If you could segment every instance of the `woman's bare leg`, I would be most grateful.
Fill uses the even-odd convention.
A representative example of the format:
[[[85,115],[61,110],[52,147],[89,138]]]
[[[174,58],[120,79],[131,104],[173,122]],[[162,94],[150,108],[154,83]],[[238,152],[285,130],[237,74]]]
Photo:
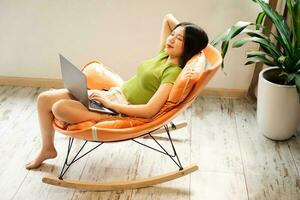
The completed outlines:
[[[42,93],[38,96],[37,103],[39,122],[41,134],[42,146],[40,150],[36,156],[35,159],[30,162],[26,164],[26,168],[29,169],[36,168],[40,166],[43,161],[47,159],[54,158],[58,155],[54,146],[54,135],[55,131],[52,126],[52,123],[54,116],[52,112],[52,108],[54,103],[62,99],[72,99],[72,97],[68,91],[69,90],[63,89],[59,89],[57,90],[53,90],[47,91]]]
[[[55,131],[52,126],[52,122],[54,117],[64,122],[71,124],[89,120],[101,121],[101,120],[114,118],[114,116],[89,111],[85,106],[78,101],[72,100],[72,97],[68,91],[64,89],[59,90],[47,91],[39,95],[38,100],[38,111],[41,133],[42,141],[42,145],[41,149],[35,159],[28,163],[26,166],[27,169],[31,169],[39,167],[42,163],[44,161],[48,159],[55,158],[57,154],[54,144],[54,135]]]
[[[103,113],[89,111],[83,104],[78,101],[73,100],[69,99],[63,99],[54,103],[53,107],[52,108],[52,112],[56,118],[60,120],[71,124],[78,123],[84,121],[90,120],[99,121],[115,118],[116,117],[108,114],[101,114]]]

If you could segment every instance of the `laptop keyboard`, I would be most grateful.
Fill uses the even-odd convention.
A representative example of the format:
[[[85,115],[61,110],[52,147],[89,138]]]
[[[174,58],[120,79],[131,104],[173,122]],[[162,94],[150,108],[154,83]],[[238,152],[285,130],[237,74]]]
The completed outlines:
[[[91,100],[89,100],[89,105],[91,108],[100,109],[104,106],[101,106],[101,104],[95,101]]]
[[[105,108],[102,104],[97,102],[93,100],[89,100],[89,107],[92,109],[98,110],[98,111],[106,113],[112,115],[114,115],[118,114],[118,113],[112,110]]]

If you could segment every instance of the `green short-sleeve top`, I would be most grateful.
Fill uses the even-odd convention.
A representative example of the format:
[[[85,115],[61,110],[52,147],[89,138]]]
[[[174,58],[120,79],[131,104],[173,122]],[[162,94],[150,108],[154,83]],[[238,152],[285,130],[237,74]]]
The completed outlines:
[[[137,74],[127,81],[122,85],[122,91],[126,98],[130,104],[146,104],[156,92],[161,84],[166,83],[174,83],[180,73],[182,69],[180,68],[178,64],[167,62],[168,55],[165,48],[162,48],[157,56],[151,59],[144,61],[138,65]]]

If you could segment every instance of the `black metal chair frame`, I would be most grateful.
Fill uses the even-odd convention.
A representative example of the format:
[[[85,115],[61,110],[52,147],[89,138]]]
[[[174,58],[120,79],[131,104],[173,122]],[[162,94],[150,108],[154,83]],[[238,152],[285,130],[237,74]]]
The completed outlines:
[[[63,177],[71,166],[72,165],[80,159],[87,155],[91,152],[99,147],[103,144],[105,143],[109,143],[110,142],[89,141],[85,140],[81,147],[75,155],[71,160],[69,163],[70,155],[70,154],[73,144],[74,138],[70,136],[68,144],[67,153],[63,166],[60,173],[58,177],[61,180],[63,180]],[[176,164],[179,169],[180,170],[184,169],[183,168],[180,161],[173,142],[170,133],[169,127],[166,125],[164,125],[164,128],[167,134],[169,140],[171,144],[173,152],[173,154],[170,154],[151,134],[157,130],[157,129],[143,135],[144,136],[148,136],[155,141],[155,143],[161,148],[159,149],[155,148],[151,146],[145,144],[141,142],[136,140],[135,138],[127,139],[134,141],[134,142],[150,149],[158,152],[165,155],[169,156],[170,159]],[[82,151],[88,142],[100,143],[94,147],[87,151],[81,155],[79,155]],[[174,130],[178,127],[172,122],[170,123],[173,130]],[[121,141],[113,141],[116,142],[125,141],[123,140],[119,140]]]

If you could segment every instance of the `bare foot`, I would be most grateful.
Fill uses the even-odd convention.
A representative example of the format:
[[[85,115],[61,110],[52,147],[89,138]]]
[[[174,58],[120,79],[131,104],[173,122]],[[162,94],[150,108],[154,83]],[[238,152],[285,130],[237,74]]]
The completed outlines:
[[[51,149],[53,150],[41,150],[34,160],[33,160],[25,165],[26,169],[34,169],[39,167],[45,160],[55,158],[57,155],[57,153],[55,149]]]

